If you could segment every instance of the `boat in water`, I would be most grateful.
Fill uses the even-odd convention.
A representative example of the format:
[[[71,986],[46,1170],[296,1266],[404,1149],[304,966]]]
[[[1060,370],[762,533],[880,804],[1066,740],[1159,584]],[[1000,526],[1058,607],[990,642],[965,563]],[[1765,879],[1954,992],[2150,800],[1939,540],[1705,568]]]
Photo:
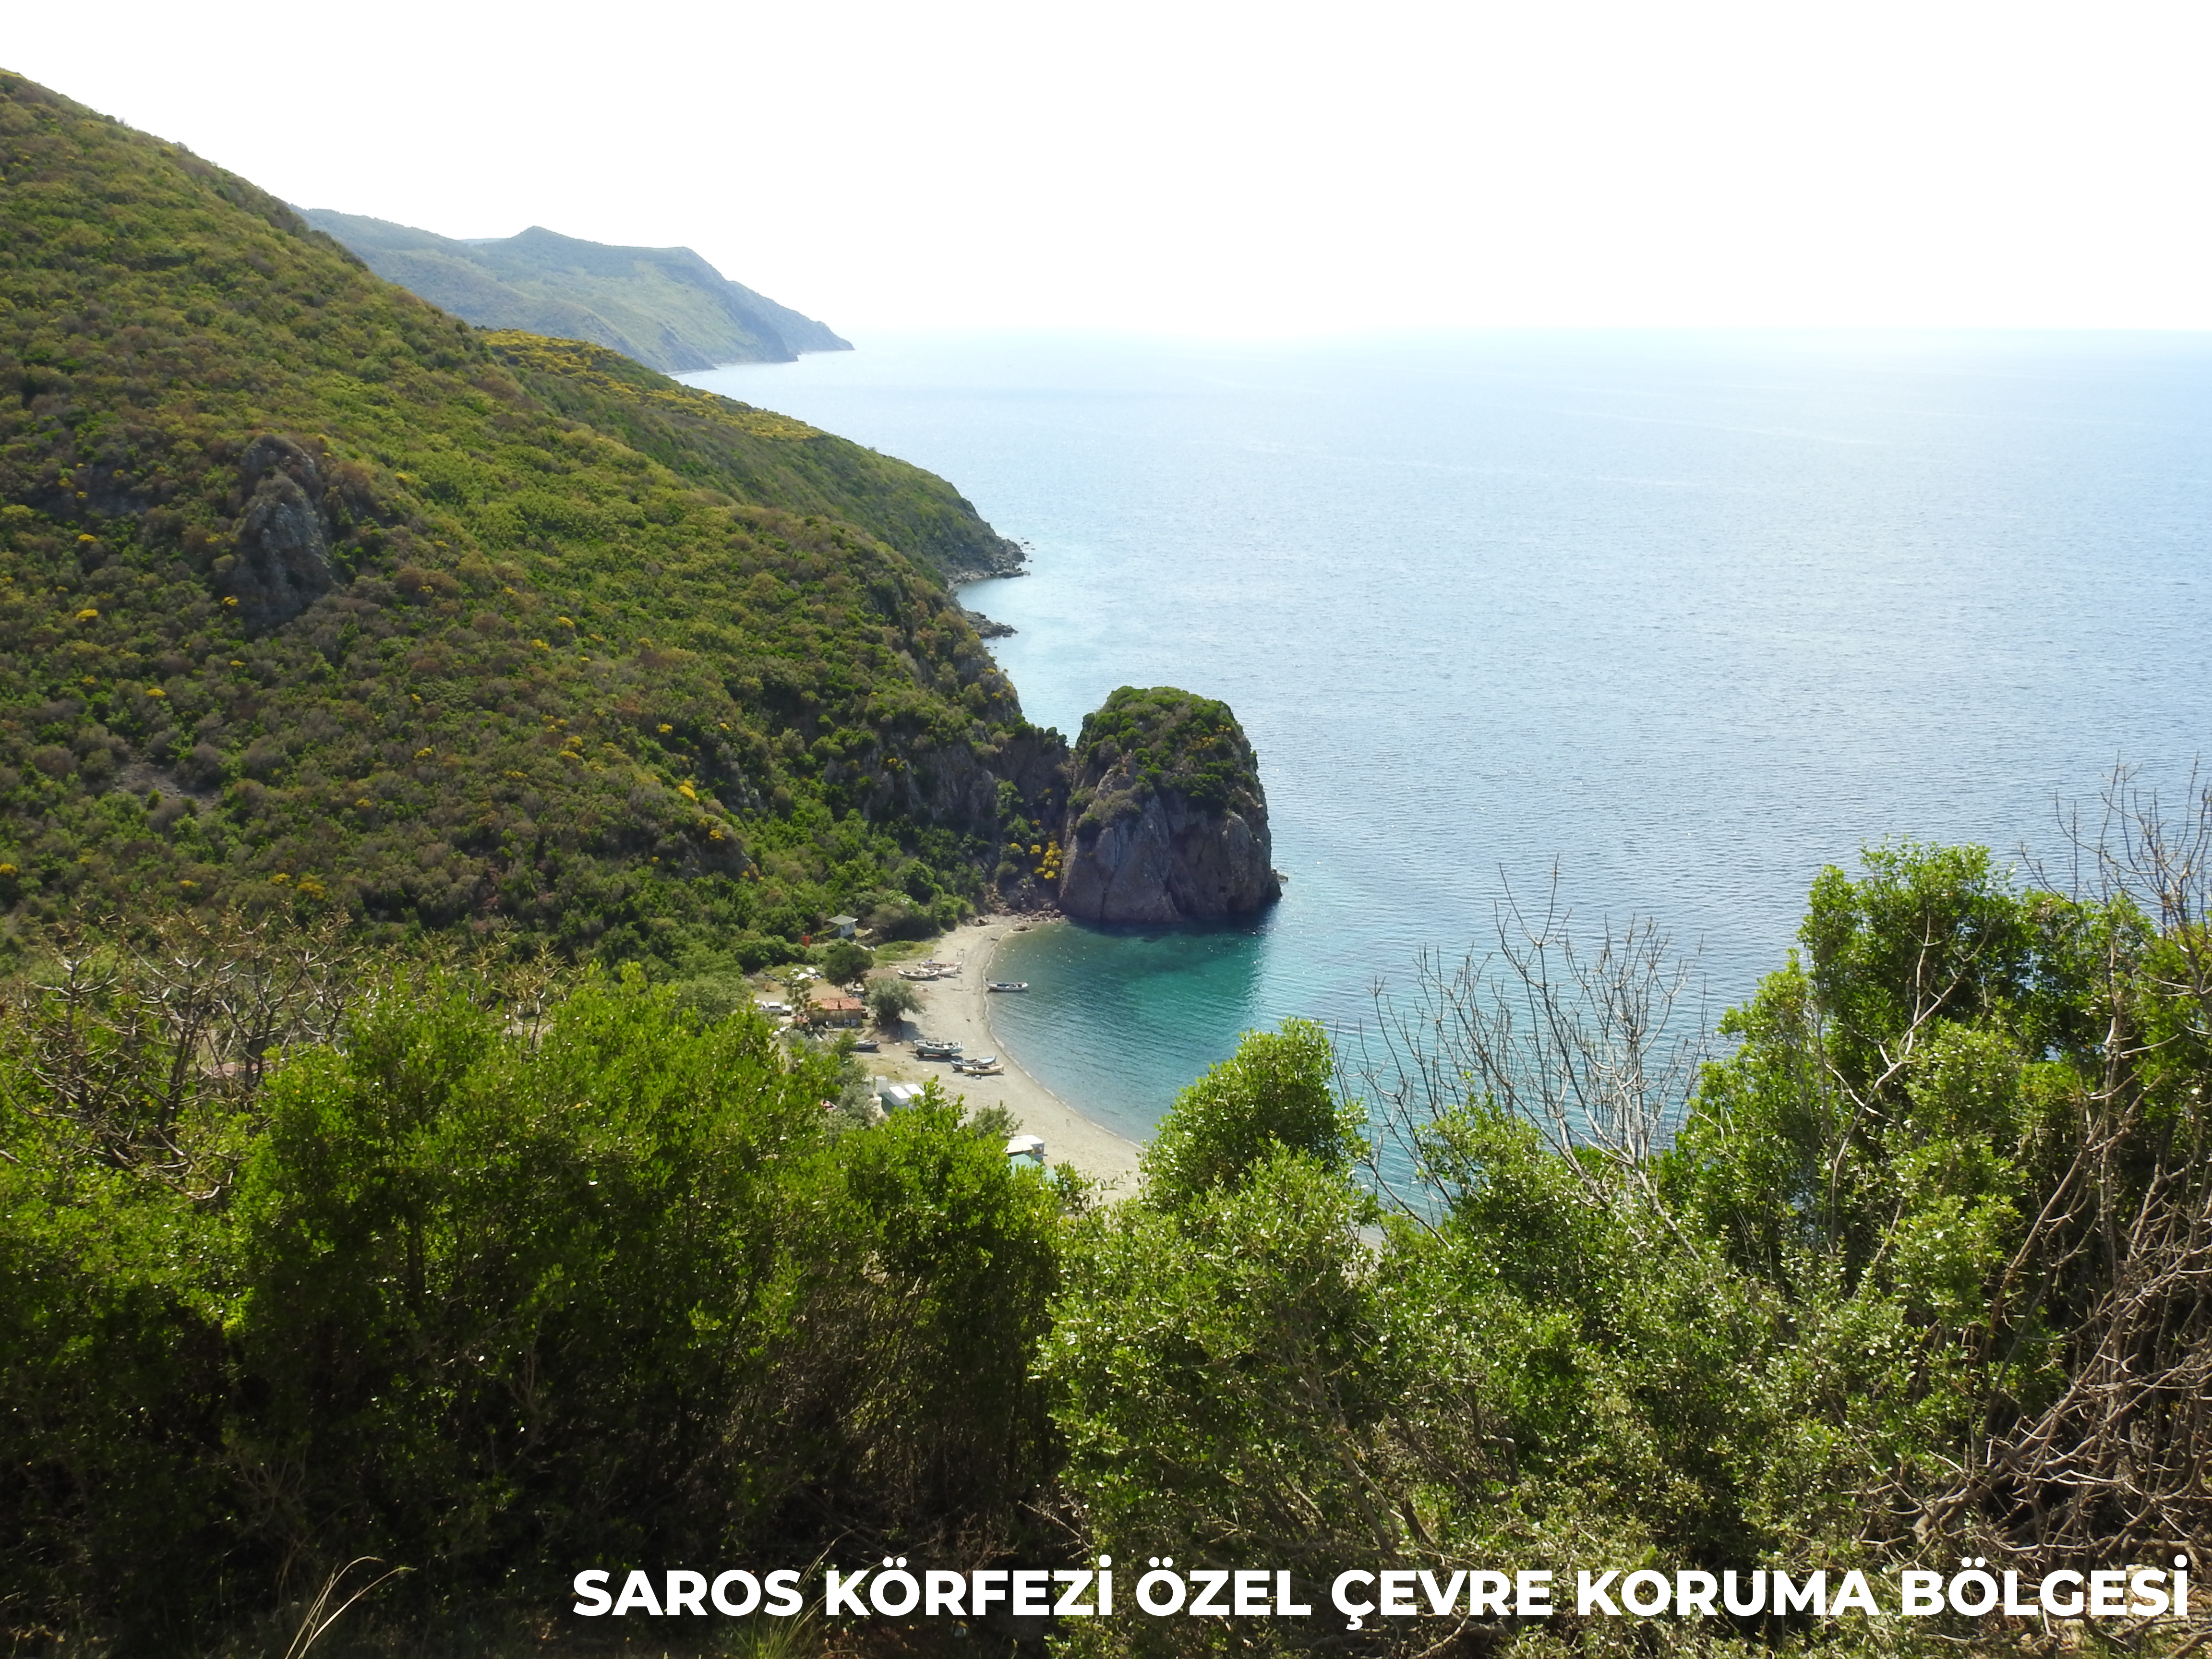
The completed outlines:
[[[987,984],[987,990],[994,993],[1012,993],[1025,992],[1030,988],[1027,981],[993,981]]]

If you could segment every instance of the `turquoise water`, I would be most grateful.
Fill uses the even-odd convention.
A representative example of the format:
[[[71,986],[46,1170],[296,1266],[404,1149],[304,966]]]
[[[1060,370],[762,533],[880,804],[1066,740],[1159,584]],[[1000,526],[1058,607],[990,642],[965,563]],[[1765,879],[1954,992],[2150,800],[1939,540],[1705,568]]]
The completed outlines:
[[[1180,928],[1139,930],[1057,923],[1006,939],[994,957],[994,976],[1030,982],[1029,994],[994,997],[990,1011],[994,1034],[1006,1050],[1070,1103],[1132,1139],[1146,1139],[1175,1091],[1223,1056],[1224,1037],[1281,1017],[1267,982],[1267,936],[1271,918],[1258,922],[1206,924]]]
[[[1541,895],[1552,870],[1580,917],[1651,914],[1700,959],[1715,1009],[1741,998],[1787,951],[1812,876],[1885,836],[1981,841],[2007,854],[2057,852],[2056,806],[2093,802],[2116,762],[2175,785],[2211,733],[2212,339],[2203,336],[1524,334],[1272,345],[1013,335],[861,338],[859,351],[687,377],[922,464],[952,479],[1000,530],[1034,545],[1032,575],[970,587],[966,601],[1020,630],[994,646],[1033,717],[1070,731],[1116,684],[1177,684],[1230,701],[1260,750],[1286,898],[1259,925],[1178,935],[1048,928],[1011,940],[999,971],[1037,988],[996,1008],[1004,1046],[1072,1103],[1137,1131],[1243,1029],[1295,1013],[1356,1022],[1378,980],[1402,983],[1424,946],[1455,953],[1485,938],[1501,894]]]

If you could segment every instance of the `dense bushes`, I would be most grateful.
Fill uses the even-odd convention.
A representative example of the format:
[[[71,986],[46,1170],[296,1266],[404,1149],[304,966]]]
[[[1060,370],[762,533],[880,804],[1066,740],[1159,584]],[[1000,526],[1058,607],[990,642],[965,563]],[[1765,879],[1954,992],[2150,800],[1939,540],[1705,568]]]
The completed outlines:
[[[418,1568],[388,1613],[489,1605],[544,1614],[576,1567],[898,1553],[951,1565],[1095,1551],[1324,1575],[1341,1566],[1869,1570],[1981,1554],[2024,1569],[2116,1565],[2212,1542],[2202,1479],[2212,1219],[2205,1115],[2212,983],[2199,863],[2148,859],[2147,879],[2078,898],[2014,890],[1978,851],[1899,848],[1816,884],[1797,960],[1766,980],[1686,1100],[1650,1094],[1649,1047],[1617,1046],[1576,996],[1595,989],[1632,1006],[1650,957],[1616,954],[1613,977],[1528,981],[1567,1098],[1613,1092],[1604,1114],[1555,1118],[1478,1086],[1485,1058],[1444,1042],[1472,975],[1446,982],[1421,1054],[1353,1067],[1370,1108],[1352,1106],[1336,1047],[1305,1022],[1258,1034],[1183,1092],[1146,1156],[1143,1190],[1109,1206],[1006,1164],[1003,1118],[927,1103],[880,1121],[834,1054],[781,1048],[748,1008],[714,1019],[637,975],[566,981],[544,965],[467,974],[366,957],[343,931],[170,929],[159,952],[67,945],[0,1025],[0,1613],[13,1627],[207,1624],[260,1610],[361,1552]],[[1469,1639],[1591,1651],[1744,1638],[1784,1646],[1933,1651],[1997,1628],[1953,1620],[1635,1624],[1559,1617]],[[1131,1618],[1067,1632],[1070,1651],[1338,1644],[1325,1621],[1233,1628]],[[1358,1638],[1376,1651],[1432,1644],[1443,1632],[1391,1626]],[[1486,1045],[1510,1023],[1460,1026]]]
[[[417,1566],[415,1593],[446,1607],[484,1589],[543,1601],[548,1563],[690,1560],[753,1553],[799,1559],[847,1531],[986,1546],[1045,1473],[1042,1401],[1025,1369],[1054,1282],[1051,1191],[936,1105],[860,1133],[823,1109],[842,1083],[830,1060],[787,1060],[750,1014],[703,1025],[638,981],[585,981],[537,1024],[477,984],[434,974],[383,983],[355,1014],[345,1048],[301,1050],[247,1103],[172,1127],[201,1179],[172,1182],[166,1146],[103,1144],[79,1110],[11,1115],[0,1170],[1,1617],[9,1624],[236,1614],[363,1553]]]
[[[1062,1480],[1097,1547],[1232,1565],[1492,1567],[1893,1569],[1981,1555],[2023,1571],[2145,1561],[2212,1544],[2202,1395],[2212,1360],[2212,1172],[2205,1160],[2212,984],[2201,863],[2153,830],[2100,892],[2080,897],[2014,890],[1978,849],[1880,848],[1856,881],[1832,869],[1816,883],[1796,960],[1725,1023],[1735,1047],[1706,1066],[1688,1101],[1640,1097],[1656,1032],[1624,1042],[1583,991],[1634,1006],[1660,963],[1616,952],[1610,981],[1560,974],[1557,949],[1522,951],[1519,1023],[1457,1000],[1499,988],[1478,971],[1449,981],[1401,1026],[1415,1045],[1363,1070],[1383,1147],[1370,1158],[1329,1115],[1330,1052],[1297,1025],[1261,1036],[1183,1095],[1147,1156],[1144,1196],[1076,1222],[1043,1364],[1066,1449]],[[1553,1620],[1543,1629],[1478,1626],[1479,1638],[1636,1650],[1733,1635],[1893,1650],[1995,1638],[1989,1625],[1911,1620],[1905,1629],[1765,1618],[1729,1627]],[[1555,1120],[1472,1085],[1530,1025],[1543,1029],[1561,1094],[1590,1108]],[[1071,1637],[1077,1649],[1222,1646],[1227,1633],[1146,1620]],[[1324,1626],[1277,1620],[1235,1638],[1263,1645],[1341,1641]],[[1687,1104],[1671,1142],[1622,1115]],[[1436,1630],[1370,1638],[1427,1647]]]

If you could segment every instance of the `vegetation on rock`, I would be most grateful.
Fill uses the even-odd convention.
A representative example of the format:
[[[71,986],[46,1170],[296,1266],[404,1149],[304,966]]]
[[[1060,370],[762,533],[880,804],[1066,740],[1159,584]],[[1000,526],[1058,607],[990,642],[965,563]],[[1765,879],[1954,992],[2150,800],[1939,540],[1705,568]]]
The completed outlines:
[[[1249,811],[1260,798],[1256,757],[1227,704],[1167,686],[1141,690],[1125,686],[1113,691],[1100,708],[1085,717],[1073,757],[1076,797],[1070,805],[1078,823],[1092,829],[1134,812],[1156,794],[1173,793],[1210,811]]]
[[[1037,875],[1057,874],[1059,905],[1071,916],[1108,922],[1154,925],[1255,911],[1279,898],[1281,878],[1271,866],[1272,838],[1255,754],[1226,704],[1175,689],[1121,687],[1086,720],[1070,763],[1064,848],[1051,847]]]

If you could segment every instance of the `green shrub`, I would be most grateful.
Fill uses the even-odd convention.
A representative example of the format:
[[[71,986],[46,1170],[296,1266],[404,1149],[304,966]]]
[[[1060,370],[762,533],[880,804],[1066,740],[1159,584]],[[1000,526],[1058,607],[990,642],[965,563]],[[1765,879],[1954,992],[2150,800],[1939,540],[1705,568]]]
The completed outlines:
[[[1053,1197],[937,1104],[875,1130],[841,1133],[823,1107],[844,1085],[837,1058],[781,1055],[764,1022],[744,1014],[705,1026],[642,980],[586,980],[533,1033],[468,981],[428,973],[372,988],[343,1049],[307,1048],[275,1071],[252,1113],[198,1131],[234,1146],[238,1175],[228,1202],[213,1206],[11,1124],[0,1164],[0,1601],[19,1624],[85,1609],[156,1622],[265,1606],[284,1573],[313,1576],[362,1553],[418,1568],[403,1592],[431,1607],[542,1577],[547,1562],[794,1558],[854,1529],[923,1539],[1016,1523],[1013,1504],[1045,1475],[1042,1402],[1028,1368],[1054,1284]]]
[[[823,974],[833,984],[848,984],[860,980],[874,964],[873,954],[851,939],[836,939],[822,949],[819,963]]]

